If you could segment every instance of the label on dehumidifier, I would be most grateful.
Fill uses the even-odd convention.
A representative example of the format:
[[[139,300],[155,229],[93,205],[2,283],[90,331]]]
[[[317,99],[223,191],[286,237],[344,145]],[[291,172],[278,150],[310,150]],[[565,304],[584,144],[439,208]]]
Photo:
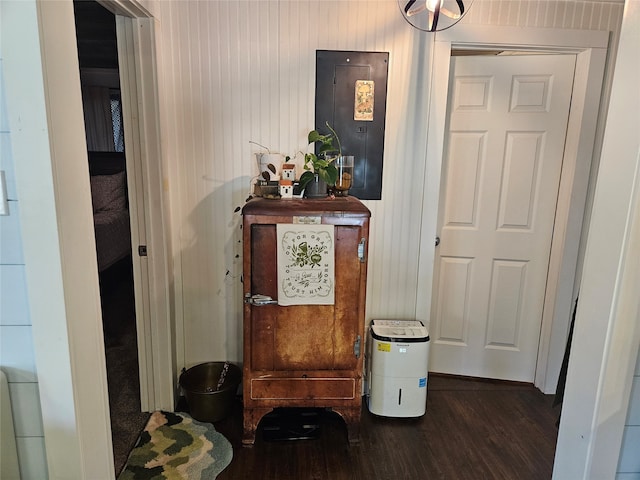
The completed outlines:
[[[389,343],[378,343],[377,349],[379,350],[377,351],[390,352],[391,350],[391,344]]]
[[[427,384],[427,380],[426,377],[424,377],[419,379],[419,388],[425,388]]]

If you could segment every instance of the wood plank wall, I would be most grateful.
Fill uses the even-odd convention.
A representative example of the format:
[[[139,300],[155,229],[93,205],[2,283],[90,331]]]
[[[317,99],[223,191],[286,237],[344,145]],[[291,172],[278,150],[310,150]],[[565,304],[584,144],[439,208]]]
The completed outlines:
[[[238,214],[233,209],[242,205],[258,172],[254,154],[260,150],[250,140],[287,155],[306,148],[306,132],[313,127],[316,49],[388,51],[390,56],[382,201],[365,202],[372,212],[368,283],[367,318],[428,318],[428,312],[415,312],[416,297],[428,294],[417,290],[417,261],[425,163],[429,69],[433,36],[412,30],[401,17],[395,0],[377,1],[268,1],[150,2],[142,2],[156,17],[159,85],[165,173],[171,212],[171,236],[175,267],[176,320],[184,325],[185,366],[208,360],[241,360],[241,250]],[[527,1],[475,0],[464,22],[487,25],[612,30],[615,45],[624,4],[608,1]]]
[[[24,256],[23,254],[18,191],[16,190],[12,144],[12,134],[8,118],[2,55],[0,55],[0,170],[5,172],[9,211],[9,215],[0,216],[0,366],[7,378],[13,413],[14,427],[21,479],[43,479],[47,477],[46,455],[39,392],[38,376],[36,370],[32,324],[29,308]]]

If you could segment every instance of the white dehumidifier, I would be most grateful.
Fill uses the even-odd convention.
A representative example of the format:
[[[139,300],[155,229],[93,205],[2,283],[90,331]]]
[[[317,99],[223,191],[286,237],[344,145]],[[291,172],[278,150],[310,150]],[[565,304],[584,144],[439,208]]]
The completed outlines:
[[[372,320],[369,332],[367,355],[367,399],[370,412],[377,415],[389,417],[418,417],[424,415],[426,409],[429,342],[428,331],[420,321],[402,320]]]

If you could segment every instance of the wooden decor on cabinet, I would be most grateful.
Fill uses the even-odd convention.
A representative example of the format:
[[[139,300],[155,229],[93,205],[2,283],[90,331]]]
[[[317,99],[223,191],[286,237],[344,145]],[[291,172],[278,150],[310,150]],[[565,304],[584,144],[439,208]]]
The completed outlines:
[[[254,444],[257,427],[263,416],[278,407],[328,407],[340,415],[346,423],[349,443],[358,443],[362,401],[362,387],[367,256],[370,211],[355,197],[277,200],[258,198],[250,200],[243,208],[243,291],[244,295],[243,328],[244,351],[243,356],[243,445]],[[317,223],[334,226],[335,299],[332,305],[311,305],[278,306],[277,224]]]

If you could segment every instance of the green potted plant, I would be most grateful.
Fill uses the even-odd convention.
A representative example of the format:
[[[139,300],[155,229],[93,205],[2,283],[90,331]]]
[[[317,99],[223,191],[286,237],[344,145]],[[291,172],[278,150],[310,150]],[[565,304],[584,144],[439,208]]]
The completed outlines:
[[[335,185],[338,176],[338,172],[334,162],[337,157],[341,155],[341,147],[338,135],[328,122],[326,124],[331,133],[325,134],[321,134],[316,130],[310,131],[308,135],[308,144],[318,144],[314,152],[305,154],[304,159],[304,167],[305,171],[300,178],[300,187],[305,189],[305,197],[312,198],[321,198],[327,196],[327,187]],[[337,149],[334,145],[334,139],[337,144]]]

